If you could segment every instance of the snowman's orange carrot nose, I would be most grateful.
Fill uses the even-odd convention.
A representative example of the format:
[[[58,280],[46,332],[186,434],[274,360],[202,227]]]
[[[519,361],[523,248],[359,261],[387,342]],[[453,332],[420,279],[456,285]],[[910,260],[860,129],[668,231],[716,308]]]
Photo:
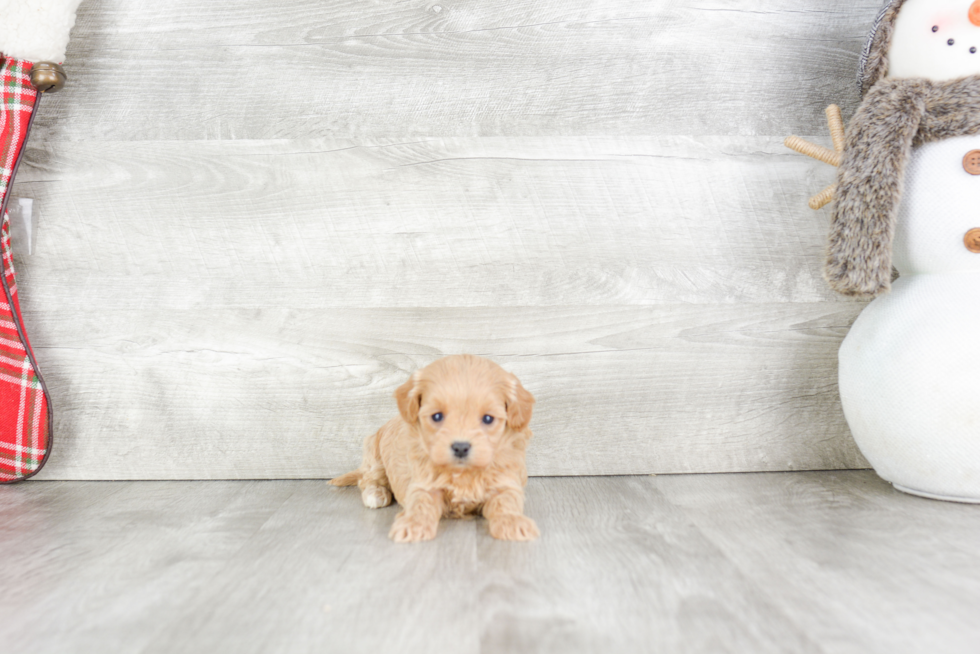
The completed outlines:
[[[972,4],[969,10],[969,18],[972,23],[977,26],[980,26],[980,0],[975,0]]]

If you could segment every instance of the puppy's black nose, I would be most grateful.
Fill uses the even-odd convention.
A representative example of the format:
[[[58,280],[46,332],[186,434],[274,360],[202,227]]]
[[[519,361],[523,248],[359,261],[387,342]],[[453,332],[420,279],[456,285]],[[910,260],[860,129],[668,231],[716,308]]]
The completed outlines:
[[[471,448],[471,443],[462,441],[458,441],[451,444],[451,448],[456,458],[461,459],[465,459],[467,456]]]

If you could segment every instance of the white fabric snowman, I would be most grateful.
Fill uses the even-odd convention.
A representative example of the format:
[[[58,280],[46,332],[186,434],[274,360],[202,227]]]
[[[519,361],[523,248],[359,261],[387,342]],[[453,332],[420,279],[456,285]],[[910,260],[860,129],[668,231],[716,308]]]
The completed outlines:
[[[908,159],[892,244],[892,262],[900,275],[888,293],[879,296],[861,313],[839,351],[839,385],[845,415],[859,448],[880,475],[902,491],[933,498],[980,503],[980,133],[917,144]],[[980,0],[906,0],[889,2],[894,20],[887,49],[885,80],[921,78],[935,83],[980,75]]]

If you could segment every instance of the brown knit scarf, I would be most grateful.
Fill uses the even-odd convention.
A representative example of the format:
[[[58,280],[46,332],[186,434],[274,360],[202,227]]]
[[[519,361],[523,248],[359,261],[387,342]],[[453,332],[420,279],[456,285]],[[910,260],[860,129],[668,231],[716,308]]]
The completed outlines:
[[[933,82],[923,79],[880,80],[869,90],[847,129],[846,143],[838,176],[838,186],[833,213],[825,277],[834,290],[845,295],[871,297],[890,290],[892,267],[892,243],[906,169],[913,146],[952,137],[980,134],[980,75],[945,82]]]

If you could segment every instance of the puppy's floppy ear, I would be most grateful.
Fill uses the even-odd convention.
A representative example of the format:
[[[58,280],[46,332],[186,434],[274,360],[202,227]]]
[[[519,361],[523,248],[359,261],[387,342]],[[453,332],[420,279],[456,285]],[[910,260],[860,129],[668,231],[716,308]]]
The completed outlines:
[[[420,376],[420,371],[416,371],[408,380],[395,391],[394,396],[396,400],[400,414],[407,423],[412,424],[418,420],[418,416],[421,403],[421,389],[419,384]]]
[[[508,426],[515,431],[522,431],[527,427],[531,419],[535,399],[531,393],[524,388],[516,376],[510,374],[509,385],[506,404]]]

